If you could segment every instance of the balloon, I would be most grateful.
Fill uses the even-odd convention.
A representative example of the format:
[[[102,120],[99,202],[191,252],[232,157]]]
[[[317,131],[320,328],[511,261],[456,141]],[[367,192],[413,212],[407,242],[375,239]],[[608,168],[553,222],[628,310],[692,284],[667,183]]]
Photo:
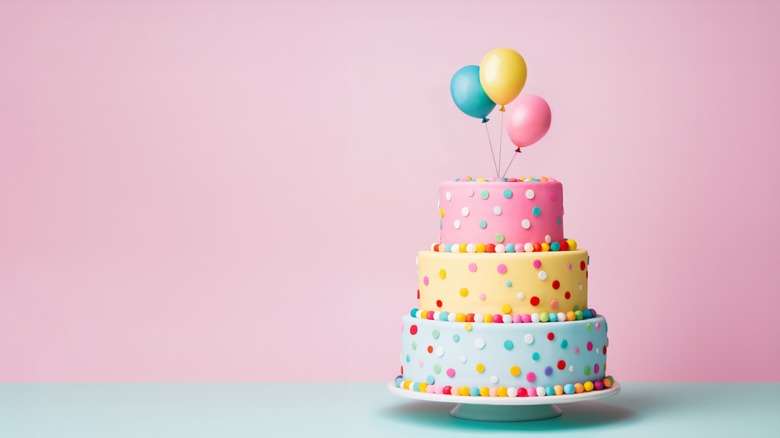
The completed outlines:
[[[454,74],[451,80],[450,87],[451,95],[457,107],[463,112],[469,116],[483,119],[483,124],[489,120],[485,118],[493,109],[496,104],[490,99],[482,88],[479,77],[479,67],[475,65],[470,65],[461,68]]]
[[[522,56],[514,50],[506,48],[499,48],[491,51],[484,57],[480,66],[480,81],[483,88],[490,99],[497,104],[501,105],[500,111],[504,111],[504,105],[510,103],[519,95],[525,84],[527,76],[526,64]]]
[[[548,132],[551,122],[551,111],[547,102],[541,97],[534,95],[524,95],[520,97],[508,108],[507,113],[506,127],[510,140],[519,148],[530,146],[542,138]]]

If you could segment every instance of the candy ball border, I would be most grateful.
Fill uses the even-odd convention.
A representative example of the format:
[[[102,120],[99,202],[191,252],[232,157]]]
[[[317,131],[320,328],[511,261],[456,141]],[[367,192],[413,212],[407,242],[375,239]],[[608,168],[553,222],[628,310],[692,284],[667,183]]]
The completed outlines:
[[[430,246],[430,250],[436,252],[463,253],[511,253],[534,252],[544,252],[573,251],[577,249],[577,244],[575,240],[571,239],[564,239],[560,241],[535,243],[531,242],[525,243],[520,243],[496,244],[490,243],[448,244],[434,243]]]
[[[534,323],[561,322],[583,320],[594,318],[598,316],[597,312],[593,309],[589,309],[555,313],[549,313],[545,312],[528,314],[517,314],[513,315],[507,314],[496,314],[452,313],[444,311],[421,310],[417,308],[413,308],[409,313],[413,318],[451,322],[484,323]]]
[[[440,394],[458,396],[487,397],[533,397],[569,395],[597,390],[608,389],[615,384],[613,376],[607,376],[603,379],[571,384],[523,388],[507,387],[481,387],[430,385],[425,382],[417,382],[410,380],[404,380],[402,375],[395,377],[395,386],[400,389],[404,389],[422,393]]]

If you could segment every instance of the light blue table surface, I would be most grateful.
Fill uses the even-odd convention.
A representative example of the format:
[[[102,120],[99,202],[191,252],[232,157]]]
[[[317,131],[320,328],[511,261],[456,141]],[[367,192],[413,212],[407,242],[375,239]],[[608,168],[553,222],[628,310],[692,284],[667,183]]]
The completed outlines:
[[[780,383],[621,383],[622,391],[616,396],[603,400],[561,405],[562,417],[543,421],[512,423],[487,423],[456,419],[449,415],[452,404],[415,401],[390,395],[384,382],[353,383],[0,383],[0,437],[290,437],[305,436],[389,437],[518,436],[591,436],[605,437],[652,436],[780,437]]]

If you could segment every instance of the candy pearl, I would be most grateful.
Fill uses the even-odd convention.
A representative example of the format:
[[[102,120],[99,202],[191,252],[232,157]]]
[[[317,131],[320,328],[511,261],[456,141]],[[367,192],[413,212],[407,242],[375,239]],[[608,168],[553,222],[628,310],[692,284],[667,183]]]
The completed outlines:
[[[523,324],[524,323],[528,323],[532,322],[532,316],[529,314],[524,314],[522,317]]]
[[[540,316],[538,313],[534,313],[531,315],[531,319],[533,323],[537,323],[540,322]]]
[[[603,389],[604,385],[603,384],[600,380],[597,380],[593,382],[594,386],[596,390],[600,390]]]
[[[510,397],[516,397],[518,394],[518,389],[513,387],[508,387],[506,391],[507,391],[507,396]]]
[[[534,250],[534,244],[529,242],[527,243],[525,243],[523,247],[525,252],[533,252]]]
[[[589,392],[593,390],[594,389],[594,385],[593,382],[589,381],[588,381],[584,383],[583,386],[586,392]]]
[[[514,253],[515,251],[515,245],[511,243],[507,243],[505,247],[505,251],[508,253]]]
[[[474,317],[474,322],[479,323],[483,323],[484,321],[484,315],[480,314],[475,314]]]
[[[547,394],[546,388],[542,386],[540,386],[536,388],[536,395],[540,397],[546,396]]]
[[[502,316],[498,314],[494,314],[492,320],[494,323],[501,323],[504,321]],[[503,316],[507,316],[509,315],[505,315]]]
[[[512,316],[512,322],[515,323],[522,323],[522,315],[518,314],[514,314],[516,315]]]
[[[495,252],[498,253],[503,253],[506,251],[505,246],[506,245],[501,244],[497,244],[495,247]]]
[[[575,389],[574,385],[570,384],[566,384],[565,386],[564,384],[563,390],[565,394],[573,394],[575,393]]]
[[[514,322],[513,321],[513,316],[511,315],[503,315],[502,319],[503,323],[507,323],[506,324]],[[515,316],[517,316],[516,314]]]
[[[469,253],[475,253],[476,251],[476,245],[474,244],[467,244],[466,247],[466,252]]]

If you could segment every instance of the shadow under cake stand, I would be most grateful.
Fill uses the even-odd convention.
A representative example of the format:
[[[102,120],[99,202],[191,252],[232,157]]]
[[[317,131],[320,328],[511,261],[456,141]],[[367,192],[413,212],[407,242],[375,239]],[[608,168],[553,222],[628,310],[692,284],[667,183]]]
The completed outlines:
[[[610,388],[567,395],[527,397],[485,397],[424,393],[396,387],[394,382],[388,382],[388,389],[392,394],[406,398],[425,401],[451,403],[458,403],[450,412],[452,416],[463,419],[481,421],[528,421],[549,419],[561,416],[561,410],[555,405],[602,399],[616,395],[620,390],[620,385],[617,381]]]

